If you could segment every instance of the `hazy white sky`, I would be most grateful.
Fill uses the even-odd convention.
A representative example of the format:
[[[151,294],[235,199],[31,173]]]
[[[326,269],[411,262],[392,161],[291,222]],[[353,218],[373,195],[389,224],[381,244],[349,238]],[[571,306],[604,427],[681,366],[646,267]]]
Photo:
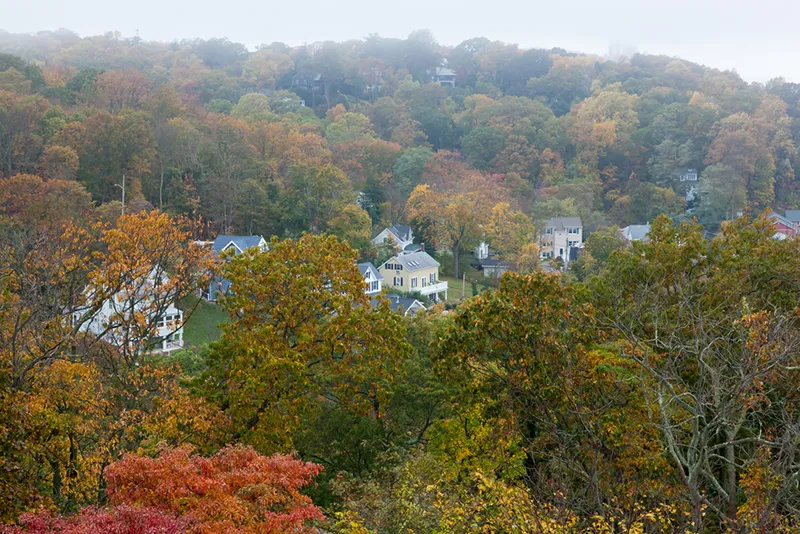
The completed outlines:
[[[763,82],[778,76],[800,83],[800,63],[794,54],[800,47],[800,0],[551,0],[547,2],[532,0],[410,0],[389,2],[358,0],[309,0],[298,2],[279,0],[221,2],[209,0],[0,0],[0,28],[13,32],[33,32],[46,29],[68,28],[84,36],[116,30],[129,37],[138,30],[142,39],[170,41],[185,38],[227,37],[250,46],[277,41],[295,45],[313,41],[359,38],[375,32],[385,37],[406,37],[413,29],[430,28],[442,44],[454,45],[470,37],[483,36],[528,47],[561,47],[576,51],[604,54],[611,40],[634,45],[638,51],[677,56],[717,68],[737,70],[745,80]]]

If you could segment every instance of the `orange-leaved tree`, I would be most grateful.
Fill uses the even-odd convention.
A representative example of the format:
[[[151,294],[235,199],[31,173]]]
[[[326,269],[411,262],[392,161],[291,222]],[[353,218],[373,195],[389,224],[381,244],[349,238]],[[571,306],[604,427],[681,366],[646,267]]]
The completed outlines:
[[[44,508],[35,514],[23,514],[16,526],[0,526],[0,534],[163,534],[184,534],[188,529],[188,522],[163,510],[152,508],[125,506],[118,506],[109,510],[93,507],[84,508],[77,514],[67,517],[54,516]]]
[[[311,532],[309,522],[323,518],[322,512],[301,490],[312,483],[314,478],[322,470],[321,466],[300,460],[292,456],[277,454],[266,458],[247,446],[228,446],[209,458],[191,454],[188,448],[163,450],[157,458],[130,455],[106,468],[105,475],[108,484],[107,493],[113,506],[128,505],[160,508],[189,520],[191,533],[212,533],[217,532],[266,534],[292,532],[298,533]]]

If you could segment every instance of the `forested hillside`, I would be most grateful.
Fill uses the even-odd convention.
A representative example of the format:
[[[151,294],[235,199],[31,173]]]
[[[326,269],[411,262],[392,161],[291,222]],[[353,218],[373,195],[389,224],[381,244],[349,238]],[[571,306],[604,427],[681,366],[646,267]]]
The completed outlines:
[[[559,50],[524,50],[515,45],[474,38],[451,48],[439,45],[428,31],[417,31],[404,40],[373,37],[340,43],[327,42],[297,47],[272,42],[252,51],[226,39],[165,43],[126,39],[114,34],[83,38],[64,30],[31,36],[0,33],[0,75],[0,172],[7,176],[21,173],[82,182],[98,204],[120,200],[123,173],[131,183],[128,195],[131,210],[154,206],[171,213],[203,217],[215,232],[297,236],[301,231],[331,231],[363,249],[369,221],[400,222],[407,218],[406,201],[417,184],[439,186],[446,176],[482,173],[490,183],[480,186],[514,198],[514,206],[537,220],[555,215],[580,215],[589,231],[611,224],[647,223],[659,213],[683,215],[687,207],[675,169],[696,167],[701,174],[694,214],[711,229],[748,207],[757,210],[800,206],[795,168],[799,86],[775,80],[765,86],[745,83],[735,73],[718,71],[675,58],[639,55],[620,62]],[[430,83],[434,72],[443,65],[455,73],[455,87]],[[364,213],[353,202],[360,191]]]
[[[765,209],[800,207],[795,142],[800,86],[773,80],[766,87],[677,59],[638,55],[619,63],[559,50],[530,50],[477,38],[452,48],[439,45],[427,31],[402,40],[378,38],[295,47],[274,43],[252,51],[225,39],[157,44],[109,35],[84,38],[62,30],[29,36],[0,33],[0,444],[0,534],[334,533],[347,534],[798,532],[800,528],[800,240],[780,234]],[[517,268],[484,292],[405,315],[367,294],[357,261],[378,254],[369,239],[389,223],[408,223],[442,259],[484,241]],[[535,228],[551,216],[581,216],[586,232],[585,249],[564,273],[539,270]],[[218,254],[207,241],[221,233],[264,234],[270,245]],[[163,353],[163,328],[190,328],[207,328],[183,349]],[[677,169],[699,169],[698,197],[689,204]],[[651,222],[647,239],[625,242],[615,226]],[[197,302],[214,280],[230,284],[215,303]],[[200,309],[216,312],[193,324]]]

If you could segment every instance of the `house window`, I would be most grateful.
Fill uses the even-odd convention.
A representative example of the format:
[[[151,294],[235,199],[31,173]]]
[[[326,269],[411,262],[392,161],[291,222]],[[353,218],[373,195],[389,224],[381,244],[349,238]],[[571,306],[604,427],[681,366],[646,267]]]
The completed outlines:
[[[418,281],[417,277],[413,277],[412,279],[411,277],[411,287],[413,288],[417,287]]]
[[[546,229],[545,233],[548,234],[552,234],[553,232],[553,228],[546,228]]]
[[[158,326],[162,328],[173,325],[175,322],[179,321],[180,317],[179,315],[167,315],[163,317],[158,321]]]
[[[431,285],[434,284],[435,284],[435,273],[431,273],[429,277],[429,281]]]
[[[562,249],[561,247],[559,250],[559,256],[562,256],[563,258],[564,251],[563,247]]]
[[[569,240],[568,242],[568,246],[573,247],[577,245],[578,243],[578,241]]]
[[[367,270],[365,274],[365,279],[368,280],[371,278],[371,274],[369,270]]]
[[[579,232],[579,228],[569,228],[568,231],[569,234],[578,234]]]
[[[371,283],[371,291],[377,291],[380,289],[379,285],[379,281],[374,281],[372,282]]]
[[[427,286],[427,279],[424,277],[422,277],[421,283],[422,281],[422,286],[423,288]]]
[[[403,286],[403,277],[394,277],[393,280],[393,285],[396,286]]]

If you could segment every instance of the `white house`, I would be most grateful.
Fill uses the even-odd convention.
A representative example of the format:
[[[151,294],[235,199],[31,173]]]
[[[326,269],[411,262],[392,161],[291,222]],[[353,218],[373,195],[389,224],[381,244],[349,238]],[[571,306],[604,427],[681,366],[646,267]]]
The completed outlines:
[[[498,278],[511,269],[511,263],[497,258],[491,253],[489,245],[485,242],[481,242],[473,251],[472,256],[472,265],[483,273],[484,277],[489,277]]]
[[[413,244],[413,231],[409,226],[396,224],[385,229],[372,239],[372,243],[377,246],[392,243],[394,244],[397,250],[402,251],[408,246]]]
[[[257,248],[261,253],[269,250],[268,242],[261,235],[253,236],[219,235],[212,244],[213,249],[217,255],[232,250],[234,255],[238,255],[251,248]],[[227,292],[231,282],[220,277],[216,277],[210,284],[208,290],[203,292],[203,297],[210,301],[216,301],[218,296]]]
[[[382,293],[383,286],[382,288],[384,278],[375,266],[370,262],[358,263],[358,267],[364,279],[365,285],[365,293],[368,295],[374,295]]]
[[[439,83],[440,85],[445,86],[455,87],[456,76],[456,72],[446,67],[437,67],[432,77],[432,81],[435,83]]]
[[[473,258],[477,260],[481,260],[488,259],[490,255],[489,246],[484,240],[473,250]]]
[[[581,219],[578,217],[553,217],[546,222],[540,237],[540,259],[560,258],[569,261],[570,249],[583,247],[583,231]]]
[[[435,301],[447,299],[448,283],[439,281],[439,263],[424,251],[395,255],[378,268],[384,279],[384,284],[388,287],[407,293],[419,292]]]
[[[698,180],[699,176],[696,168],[682,168],[675,171],[680,188],[680,190],[684,195],[686,202],[693,201],[696,197]]]
[[[91,317],[84,317],[91,309],[91,295],[87,299],[87,304],[85,308],[74,313],[73,320],[82,322],[79,327],[80,331],[90,332],[116,346],[121,346],[132,341],[144,341],[152,344],[151,352],[158,353],[172,351],[183,347],[183,332],[184,318],[183,311],[177,308],[170,294],[159,294],[159,288],[168,285],[168,278],[162,274],[160,283],[156,283],[155,269],[146,282],[136,289],[136,294],[122,291],[107,298]],[[144,315],[144,321],[137,321],[133,329],[124,329],[121,323],[131,323],[131,313]],[[152,337],[147,334],[148,327],[156,329]],[[152,338],[149,340],[140,339],[145,335]],[[131,341],[130,337],[138,338]]]
[[[483,273],[484,277],[493,278],[498,278],[513,268],[510,263],[505,261],[493,258],[488,258],[480,261],[476,268]]]

